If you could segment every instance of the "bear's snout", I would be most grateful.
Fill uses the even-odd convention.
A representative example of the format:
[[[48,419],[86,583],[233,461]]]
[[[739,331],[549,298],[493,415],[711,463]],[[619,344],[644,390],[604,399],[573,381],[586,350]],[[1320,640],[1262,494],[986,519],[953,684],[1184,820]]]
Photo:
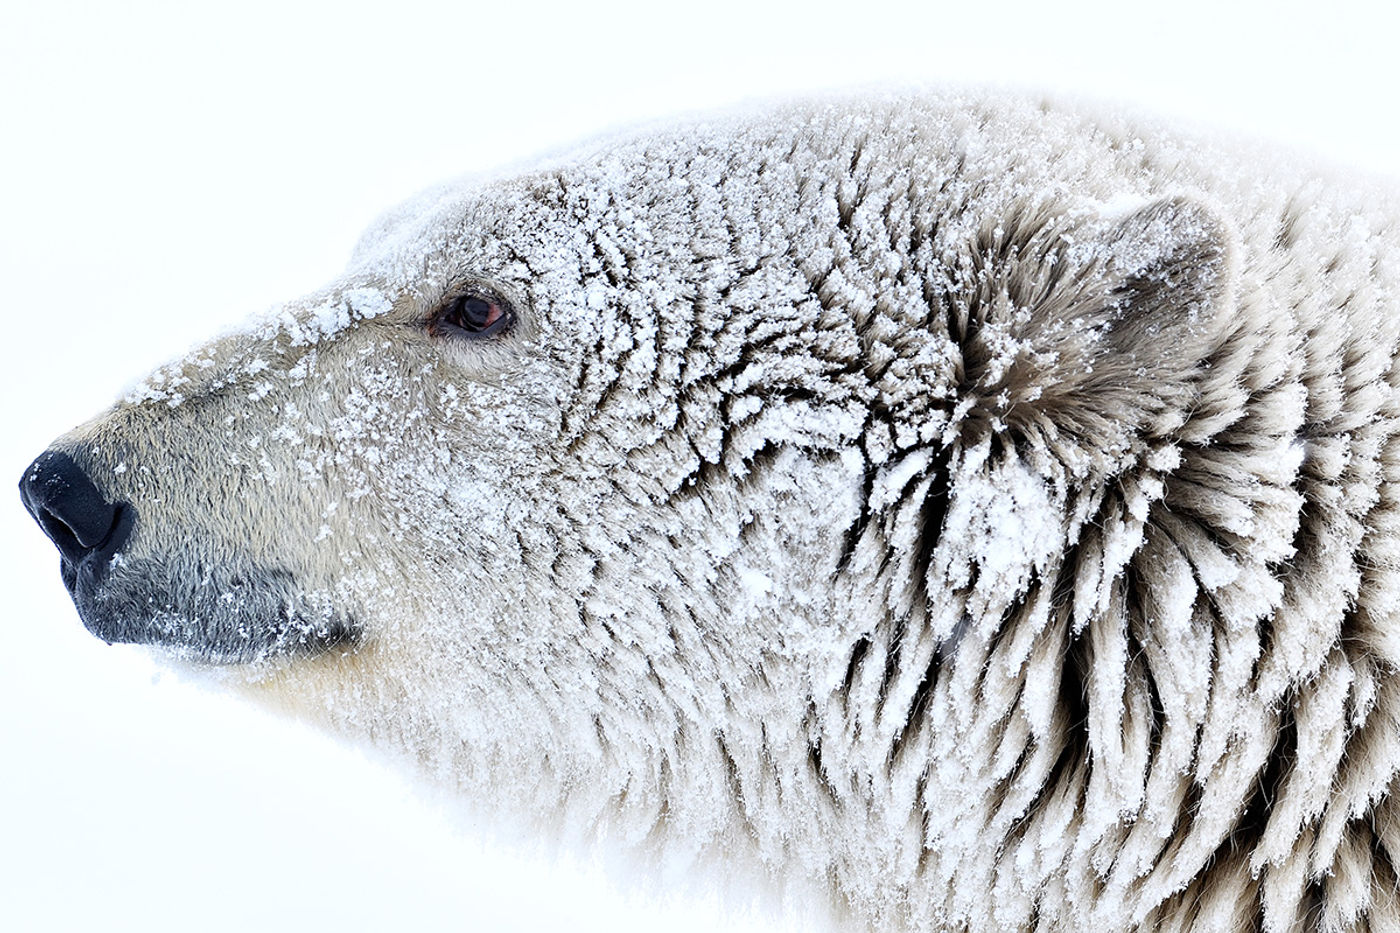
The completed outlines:
[[[136,517],[134,508],[127,502],[108,502],[88,475],[66,452],[49,450],[39,456],[26,470],[20,482],[20,494],[26,508],[60,551],[62,577],[70,592],[81,607],[80,589],[86,589],[97,582],[130,535]]]

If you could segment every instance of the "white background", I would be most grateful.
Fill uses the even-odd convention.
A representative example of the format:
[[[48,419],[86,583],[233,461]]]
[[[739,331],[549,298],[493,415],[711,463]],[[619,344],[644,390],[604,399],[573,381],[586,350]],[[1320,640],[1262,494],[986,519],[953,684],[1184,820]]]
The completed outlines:
[[[1133,102],[1168,116],[1276,139],[1400,178],[1396,19],[1392,4],[962,2],[773,4],[708,0],[692,4],[469,2],[389,5],[244,3],[209,12],[195,3],[4,3],[0,7],[0,306],[3,312],[0,473],[14,481],[51,438],[106,405],[126,383],[220,327],[335,276],[361,227],[390,204],[439,179],[503,163],[622,123],[808,89],[884,81],[1001,83]],[[13,497],[0,511],[0,570],[9,608],[0,615],[0,927],[7,930],[478,929],[658,930],[765,929],[764,918],[723,912],[711,901],[619,893],[598,869],[483,839],[392,773],[323,737],[160,675],[138,649],[104,646],[83,631],[59,580],[56,555]]]

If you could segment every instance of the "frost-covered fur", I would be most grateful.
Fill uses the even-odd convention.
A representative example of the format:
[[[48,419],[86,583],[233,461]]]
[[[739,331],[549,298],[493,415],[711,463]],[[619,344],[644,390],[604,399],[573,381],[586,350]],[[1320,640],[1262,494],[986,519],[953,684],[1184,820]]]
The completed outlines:
[[[110,584],[195,656],[235,659],[206,647],[258,622],[238,613],[244,567],[275,568],[279,599],[354,622],[357,639],[312,657],[245,653],[248,690],[409,756],[475,800],[649,851],[759,860],[777,878],[820,884],[850,926],[881,930],[1398,928],[1400,731],[1400,369],[1400,209],[1392,196],[1250,152],[1128,120],[1017,100],[940,96],[812,104],[615,139],[519,175],[447,187],[384,219],[339,284],[159,372],[118,407],[58,443],[141,517]],[[465,290],[490,290],[521,315],[510,334],[475,340],[427,331],[435,308]]]

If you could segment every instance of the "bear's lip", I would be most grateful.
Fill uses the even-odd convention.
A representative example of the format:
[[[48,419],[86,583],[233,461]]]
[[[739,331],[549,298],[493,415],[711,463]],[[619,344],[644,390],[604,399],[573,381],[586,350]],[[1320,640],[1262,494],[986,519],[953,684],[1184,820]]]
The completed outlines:
[[[90,599],[92,589],[99,585],[114,564],[120,560],[120,549],[126,544],[136,523],[137,515],[135,508],[129,502],[120,502],[115,505],[116,518],[105,536],[92,550],[75,562],[62,555],[60,562],[60,574],[70,595],[79,606],[81,615],[80,589],[85,590]]]
[[[111,644],[111,640],[101,632],[100,616],[95,605],[99,590],[114,565],[120,562],[121,549],[129,539],[137,517],[136,509],[127,502],[117,503],[117,516],[107,534],[100,543],[76,562],[63,555],[60,561],[60,576],[85,626],[94,634]]]
[[[315,608],[302,597],[294,573],[280,569],[241,567],[214,571],[223,584],[206,589],[207,581],[192,585],[193,576],[175,571],[167,561],[144,554],[124,559],[116,548],[101,562],[88,559],[62,564],[63,577],[85,628],[105,642],[135,644],[164,649],[180,659],[215,665],[245,665],[276,657],[292,659],[319,655],[339,647],[353,646],[360,641],[360,627],[348,613]]]

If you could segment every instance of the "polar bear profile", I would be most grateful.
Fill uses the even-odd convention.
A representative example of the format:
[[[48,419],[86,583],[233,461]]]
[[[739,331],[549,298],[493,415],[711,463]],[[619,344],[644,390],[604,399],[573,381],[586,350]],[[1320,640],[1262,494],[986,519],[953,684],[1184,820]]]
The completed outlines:
[[[232,687],[393,751],[475,800],[549,818],[621,847],[756,864],[773,878],[819,886],[854,930],[1400,929],[1400,411],[1400,203],[1391,191],[1130,118],[1010,97],[948,93],[815,101],[611,138],[521,172],[437,189],[376,224],[340,281],[162,367],[109,411],[56,440],[23,475],[22,497],[61,552],[61,570],[85,625],[104,640],[152,644],[178,664],[217,668]]]

